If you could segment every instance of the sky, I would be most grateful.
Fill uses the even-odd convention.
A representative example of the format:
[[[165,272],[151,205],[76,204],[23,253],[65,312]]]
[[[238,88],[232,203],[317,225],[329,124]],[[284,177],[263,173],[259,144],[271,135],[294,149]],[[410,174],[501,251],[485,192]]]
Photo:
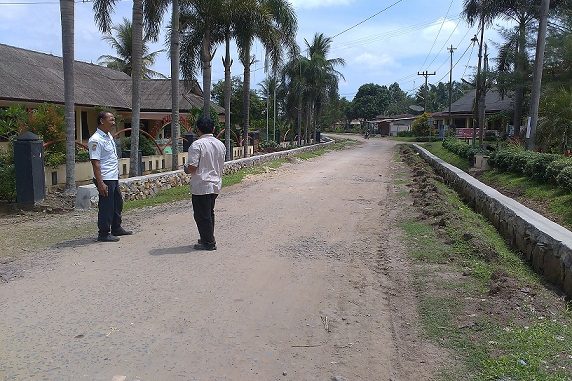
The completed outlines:
[[[343,58],[347,64],[339,69],[344,77],[339,84],[339,94],[351,100],[361,85],[368,83],[387,85],[397,82],[404,91],[413,95],[426,79],[417,72],[437,73],[428,77],[429,83],[448,82],[450,62],[449,46],[456,48],[453,54],[453,80],[469,79],[476,67],[478,47],[470,42],[476,31],[476,27],[469,27],[460,15],[462,8],[463,0],[291,0],[298,19],[297,41],[304,49],[306,40],[310,41],[317,32],[333,38],[330,58]],[[50,54],[61,56],[61,26],[58,0],[0,0],[0,43]],[[96,63],[101,55],[115,54],[112,48],[105,42],[93,19],[92,3],[79,1],[75,5],[75,60]],[[254,44],[252,51],[257,61],[252,68],[252,82],[254,89],[264,78],[264,52],[259,43]],[[114,24],[120,24],[123,18],[131,19],[132,2],[118,0],[112,18]],[[213,61],[213,83],[224,78],[224,70],[220,56],[224,53],[224,46],[220,46]],[[170,77],[170,64],[167,50],[161,53],[153,69]],[[490,58],[495,58],[495,49],[492,41],[498,40],[498,33],[491,29],[486,31],[485,38],[491,52]],[[243,71],[234,48],[232,75],[241,75]],[[163,31],[159,41],[150,47],[151,51],[165,49],[165,36]]]

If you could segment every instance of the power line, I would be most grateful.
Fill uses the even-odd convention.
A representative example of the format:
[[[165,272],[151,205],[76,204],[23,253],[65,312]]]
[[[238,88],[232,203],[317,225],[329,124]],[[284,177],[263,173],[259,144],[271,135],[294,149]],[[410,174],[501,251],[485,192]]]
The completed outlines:
[[[453,4],[453,0],[451,0],[450,4],[442,23],[441,24],[440,28],[435,38],[431,48],[424,61],[422,65],[421,66],[423,67],[427,61],[427,60],[432,52],[432,51],[446,21],[447,21],[447,17],[451,8],[452,4]]]
[[[399,0],[394,3],[374,14],[354,25],[331,37],[331,39],[333,39],[344,33],[348,32],[349,30],[353,29],[358,26],[373,18],[403,1],[404,0]]]
[[[455,68],[462,58],[464,57],[468,50],[473,44],[471,43],[465,50],[461,56],[452,67],[451,70]],[[449,72],[448,72],[438,81],[436,82],[441,82],[448,74],[449,76]]]

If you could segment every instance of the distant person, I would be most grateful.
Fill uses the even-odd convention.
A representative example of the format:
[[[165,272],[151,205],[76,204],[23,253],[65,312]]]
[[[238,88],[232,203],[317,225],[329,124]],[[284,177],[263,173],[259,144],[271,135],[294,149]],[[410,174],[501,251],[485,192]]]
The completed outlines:
[[[99,194],[98,213],[98,236],[97,240],[103,242],[116,242],[120,240],[118,236],[131,235],[132,232],[124,229],[121,225],[122,219],[121,215],[123,206],[123,199],[119,187],[119,163],[114,140],[110,132],[115,126],[115,118],[113,114],[109,112],[100,112],[98,115],[98,127],[96,131],[90,138],[88,144],[90,157],[93,169],[94,177],[93,181],[97,188]]]
[[[215,201],[222,188],[222,177],[226,152],[225,145],[219,140],[213,136],[214,124],[212,120],[206,117],[200,117],[196,124],[199,138],[193,142],[188,151],[188,162],[184,166],[184,173],[192,175],[190,180],[194,220],[197,226],[200,238],[194,248],[198,250],[216,250],[216,243],[214,235],[215,217],[214,211]]]

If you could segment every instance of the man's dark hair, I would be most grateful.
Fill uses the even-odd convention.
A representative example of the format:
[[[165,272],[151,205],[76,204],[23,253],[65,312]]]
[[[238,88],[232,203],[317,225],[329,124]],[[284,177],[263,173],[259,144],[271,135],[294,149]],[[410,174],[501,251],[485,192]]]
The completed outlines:
[[[102,125],[103,124],[102,120],[105,119],[107,114],[111,114],[110,113],[109,111],[102,111],[98,113],[97,119],[98,125]]]
[[[204,134],[212,134],[214,131],[214,123],[209,117],[201,116],[197,121],[196,125],[199,131],[200,131]]]

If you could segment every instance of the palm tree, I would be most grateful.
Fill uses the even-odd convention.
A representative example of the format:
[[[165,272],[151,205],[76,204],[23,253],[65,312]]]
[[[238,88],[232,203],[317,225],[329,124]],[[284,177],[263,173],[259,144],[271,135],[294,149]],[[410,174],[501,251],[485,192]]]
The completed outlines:
[[[60,0],[60,6],[62,30],[62,42],[63,60],[64,82],[65,113],[66,129],[66,184],[65,188],[68,193],[75,193],[75,124],[74,101],[74,0]]]
[[[211,72],[212,60],[214,56],[214,47],[224,40],[224,31],[219,14],[223,4],[222,0],[191,0],[183,5],[181,13],[181,31],[183,35],[181,46],[181,63],[183,75],[186,80],[192,80],[199,68],[202,70],[203,78],[203,115],[210,116]]]
[[[464,0],[463,14],[470,26],[474,26],[478,22],[480,32],[478,62],[476,84],[475,109],[475,118],[479,127],[479,134],[481,145],[484,133],[485,111],[485,101],[486,97],[485,80],[481,70],[482,66],[484,39],[484,31],[487,26],[490,26],[499,13],[498,6],[499,2],[496,0]],[[476,130],[474,127],[473,132],[473,145],[476,141]]]
[[[156,13],[159,8],[154,4],[156,0],[133,0],[132,28],[132,115],[131,124],[132,128],[131,139],[130,167],[129,176],[137,176],[139,172],[139,162],[138,158],[139,142],[140,120],[140,107],[141,103],[140,92],[140,85],[142,74],[143,36],[144,14],[146,31],[152,40],[156,40],[159,30],[161,14]],[[94,0],[93,5],[95,21],[102,32],[107,33],[111,32],[111,14],[118,0]]]
[[[346,65],[344,59],[340,58],[328,58],[331,48],[331,38],[317,33],[310,44],[306,39],[305,41],[308,57],[303,74],[307,84],[306,89],[309,119],[309,126],[313,126],[313,136],[316,136],[316,126],[315,122],[318,118],[322,109],[322,105],[330,99],[334,99],[337,95],[339,78],[344,79],[343,75],[335,67]]]
[[[124,18],[122,24],[116,25],[110,29],[115,32],[116,36],[111,33],[106,34],[102,39],[106,41],[115,49],[117,56],[109,55],[103,55],[98,58],[99,64],[115,70],[121,71],[131,76],[132,72],[132,55],[133,33],[132,23],[128,19]],[[150,79],[155,77],[166,78],[164,75],[151,69],[157,57],[163,50],[161,50],[149,53],[149,48],[146,44],[152,40],[147,33],[143,39],[142,51],[143,49],[142,64],[142,79]]]
[[[248,157],[248,142],[250,95],[250,67],[255,62],[251,54],[251,46],[255,39],[260,39],[270,59],[272,69],[276,70],[282,57],[284,47],[291,51],[295,50],[296,44],[294,38],[297,28],[297,21],[294,9],[287,0],[250,0],[244,12],[240,16],[241,21],[237,27],[237,43],[241,62],[244,68],[243,115],[244,115],[243,128],[244,157]]]

